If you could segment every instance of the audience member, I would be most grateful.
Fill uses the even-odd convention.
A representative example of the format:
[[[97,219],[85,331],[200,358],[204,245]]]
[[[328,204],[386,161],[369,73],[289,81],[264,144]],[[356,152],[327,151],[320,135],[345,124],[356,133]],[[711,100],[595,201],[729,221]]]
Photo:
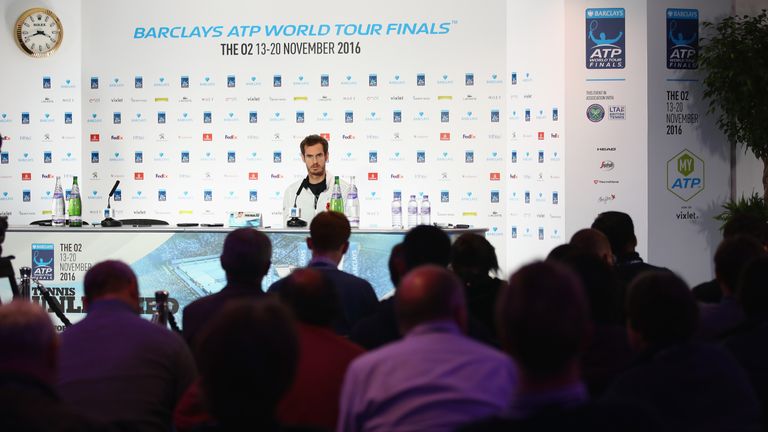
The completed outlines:
[[[56,378],[59,346],[57,334],[47,313],[37,305],[26,301],[17,300],[0,307],[0,358],[0,430],[5,431],[49,432],[68,431],[86,431],[99,430],[90,420],[75,412],[60,400],[54,387]]]
[[[349,248],[349,241],[351,230],[347,218],[341,213],[328,211],[319,213],[313,218],[310,224],[310,236],[307,240],[307,246],[312,252],[312,258],[307,267],[321,270],[332,282],[337,291],[341,304],[341,314],[334,324],[337,334],[348,335],[354,325],[363,318],[372,314],[376,311],[378,300],[370,283],[363,279],[338,269],[339,264]],[[269,289],[270,292],[279,292],[285,279],[277,280]]]
[[[181,337],[140,317],[138,283],[135,275],[128,265],[119,261],[104,261],[90,268],[84,278],[84,303],[89,313],[85,318],[63,332],[61,339],[59,389],[64,399],[80,412],[101,421],[130,424],[143,431],[168,431],[171,426],[171,412],[178,399],[195,377],[195,368],[191,354]]]
[[[630,287],[627,298],[628,334],[630,344],[639,354],[636,363],[609,388],[605,395],[608,400],[617,400],[648,409],[673,430],[718,431],[756,431],[760,429],[759,410],[755,395],[742,368],[725,350],[719,347],[691,342],[698,325],[698,309],[692,294],[685,282],[671,272],[650,272],[637,278]]]
[[[630,363],[632,358],[632,352],[627,341],[625,327],[617,319],[617,309],[615,303],[616,282],[612,267],[596,255],[581,251],[574,251],[573,253],[562,258],[560,262],[570,268],[579,278],[584,288],[589,304],[589,313],[593,328],[593,334],[581,359],[581,373],[592,397],[598,397]]]
[[[197,345],[196,356],[199,360],[202,388],[206,406],[217,423],[196,430],[203,431],[242,431],[247,430],[271,432],[297,430],[279,426],[275,414],[279,401],[290,387],[295,374],[299,353],[299,345],[295,329],[289,311],[280,304],[269,299],[257,302],[241,299],[230,303],[219,310],[201,333]]]
[[[453,271],[461,279],[464,284],[466,300],[469,314],[496,339],[495,322],[494,316],[496,300],[501,289],[505,286],[506,282],[494,276],[499,273],[499,266],[494,247],[484,236],[472,233],[465,233],[458,237],[452,245],[451,256],[451,267]]]
[[[768,225],[763,217],[752,213],[743,213],[735,215],[725,223],[722,229],[723,233],[723,240],[740,235],[743,235],[752,237],[766,247],[768,244]],[[701,303],[719,303],[722,298],[722,290],[716,277],[710,281],[701,283],[692,289],[693,293],[696,299]]]
[[[227,285],[219,292],[196,300],[187,306],[183,312],[183,333],[188,345],[194,346],[196,336],[208,320],[229,301],[235,299],[258,299],[264,295],[261,286],[262,280],[268,271],[271,264],[272,247],[269,238],[263,233],[251,228],[240,228],[229,233],[224,242],[220,261],[226,275]]]
[[[621,431],[652,430],[653,422],[639,413],[624,407],[590,403],[587,390],[580,377],[579,358],[588,343],[591,334],[587,303],[580,283],[572,273],[557,263],[548,262],[528,264],[514,274],[500,296],[497,311],[498,330],[503,346],[516,362],[520,375],[520,387],[507,413],[466,426],[461,431]]]
[[[394,296],[381,300],[378,306],[376,312],[372,315],[363,319],[354,326],[350,334],[350,339],[354,342],[369,350],[380,347],[385,344],[399,339],[401,335],[396,322],[394,310]],[[396,291],[401,279],[407,271],[406,269],[404,247],[403,243],[398,243],[392,248],[389,259],[388,264],[390,279]]]
[[[342,382],[347,368],[352,361],[364,352],[362,348],[333,333],[332,325],[340,312],[337,290],[324,272],[317,269],[297,269],[287,277],[279,293],[281,299],[291,308],[298,319],[299,355],[298,366],[293,384],[279,404],[277,415],[281,423],[289,425],[320,427],[327,430],[333,430],[337,423]]]
[[[583,251],[596,256],[603,260],[607,265],[613,266],[615,260],[609,239],[603,232],[593,228],[587,228],[577,231],[571,238],[570,243]]]
[[[451,257],[451,241],[447,234],[441,229],[437,227],[429,225],[420,225],[410,229],[403,240],[405,268],[408,271],[422,265],[432,264],[444,267],[449,265]]]
[[[546,257],[546,261],[550,262],[554,260],[558,262],[561,261],[572,254],[577,253],[579,249],[575,246],[571,244],[567,243],[556,246],[550,251]]]
[[[715,274],[722,292],[721,301],[716,304],[702,304],[701,309],[701,320],[699,336],[706,340],[714,340],[719,339],[731,330],[741,324],[744,319],[744,312],[742,307],[736,299],[736,290],[742,270],[749,261],[766,254],[762,244],[750,237],[744,236],[736,236],[725,239],[718,248],[714,256]]]
[[[463,335],[467,320],[463,289],[458,278],[441,266],[425,266],[411,270],[403,279],[395,295],[395,309],[398,323],[406,337],[401,340],[364,355],[355,360],[347,371],[342,392],[338,431],[392,431],[396,430],[441,431],[451,430],[466,422],[497,413],[507,406],[517,382],[512,361],[502,354]]]
[[[747,264],[742,274],[738,297],[744,309],[746,320],[738,327],[731,332],[724,344],[746,371],[761,403],[763,419],[764,430],[768,430],[768,343],[768,288],[768,257],[762,256]]]
[[[608,211],[599,214],[593,223],[591,227],[605,234],[609,241],[614,258],[614,264],[618,282],[618,288],[616,292],[616,301],[619,306],[620,318],[624,322],[624,307],[627,288],[634,278],[645,272],[652,271],[669,271],[668,269],[645,263],[635,249],[637,245],[637,240],[632,219],[628,214],[616,211]]]

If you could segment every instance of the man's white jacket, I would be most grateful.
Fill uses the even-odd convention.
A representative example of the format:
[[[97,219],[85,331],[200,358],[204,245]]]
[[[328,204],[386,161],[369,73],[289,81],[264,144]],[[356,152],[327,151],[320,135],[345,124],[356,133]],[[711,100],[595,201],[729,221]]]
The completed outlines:
[[[283,210],[283,216],[284,224],[290,217],[290,210],[294,205],[294,200],[297,208],[301,209],[301,219],[305,221],[309,224],[316,214],[326,210],[330,201],[334,180],[334,176],[326,171],[326,188],[317,198],[308,187],[303,187],[297,195],[297,191],[302,183],[305,179],[299,180],[288,186],[284,193]],[[340,178],[342,197],[345,201],[349,188],[349,184]]]

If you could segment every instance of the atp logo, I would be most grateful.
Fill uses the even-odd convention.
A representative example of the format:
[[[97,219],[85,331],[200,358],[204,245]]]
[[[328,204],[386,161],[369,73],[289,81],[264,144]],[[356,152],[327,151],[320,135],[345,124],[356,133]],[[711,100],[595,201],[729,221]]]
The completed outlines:
[[[31,245],[32,249],[32,273],[31,278],[34,280],[54,280],[54,244],[42,244],[34,243]]]

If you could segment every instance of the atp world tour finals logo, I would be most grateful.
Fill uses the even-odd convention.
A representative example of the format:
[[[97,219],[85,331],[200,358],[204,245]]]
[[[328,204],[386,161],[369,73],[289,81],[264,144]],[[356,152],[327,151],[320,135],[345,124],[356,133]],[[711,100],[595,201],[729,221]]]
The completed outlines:
[[[667,9],[666,13],[667,19],[666,31],[667,39],[667,69],[697,69],[698,65],[697,59],[698,55],[698,28],[699,24],[698,17],[698,10],[694,9]]]
[[[625,38],[625,8],[588,8],[586,12],[586,69],[624,69],[626,60]]]

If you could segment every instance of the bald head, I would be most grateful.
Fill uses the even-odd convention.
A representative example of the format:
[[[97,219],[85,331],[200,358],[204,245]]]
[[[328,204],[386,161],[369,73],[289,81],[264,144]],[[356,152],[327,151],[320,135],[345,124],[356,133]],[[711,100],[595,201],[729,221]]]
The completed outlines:
[[[121,300],[131,305],[134,309],[139,310],[138,297],[138,282],[135,274],[128,264],[117,260],[107,260],[96,264],[88,270],[84,278],[83,284],[86,304],[89,304],[95,301],[105,299],[116,299]]]
[[[572,237],[570,241],[570,244],[589,254],[597,256],[608,264],[613,265],[614,261],[610,242],[607,236],[602,232],[593,228],[588,228],[577,231]]]
[[[272,246],[268,237],[263,233],[251,228],[240,228],[229,233],[224,242],[222,254],[220,260],[222,267],[225,271],[229,282],[237,281],[244,282],[258,282],[259,290],[261,281],[271,265]]]
[[[5,348],[0,350],[0,371],[22,369],[36,372],[40,375],[52,377],[55,372],[55,363],[58,340],[55,330],[48,314],[37,304],[26,301],[17,300],[7,304],[0,306],[0,346]]]
[[[405,333],[415,326],[431,321],[444,320],[455,321],[460,327],[464,328],[466,324],[466,316],[464,292],[461,282],[454,274],[442,267],[434,265],[428,265],[415,268],[404,277],[395,295],[395,310],[398,323],[402,332]]]

